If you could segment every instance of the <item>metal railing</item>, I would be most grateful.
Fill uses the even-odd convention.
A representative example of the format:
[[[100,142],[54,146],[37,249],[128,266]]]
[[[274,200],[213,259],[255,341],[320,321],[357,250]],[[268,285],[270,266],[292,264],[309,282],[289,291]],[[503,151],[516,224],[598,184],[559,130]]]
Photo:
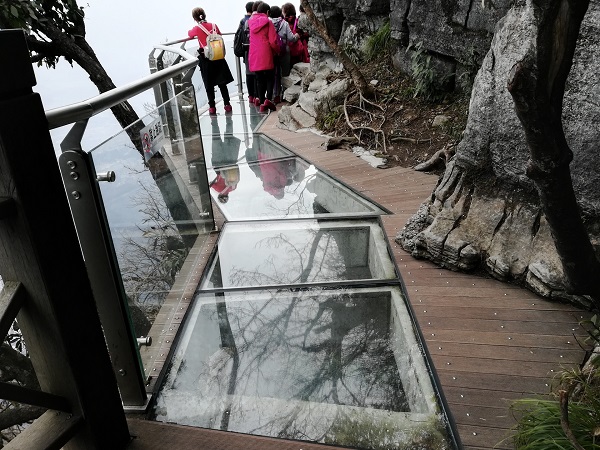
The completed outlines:
[[[157,50],[173,52],[185,60],[126,85],[101,94],[87,100],[73,104],[48,110],[46,114],[50,129],[56,128],[90,118],[140,93],[172,78],[177,75],[196,66],[198,62],[197,57],[187,52],[184,47],[186,42],[193,40],[195,38],[186,38],[155,45],[151,55]],[[238,81],[238,93],[242,95],[243,89],[242,75],[240,59],[236,57],[236,70]],[[173,46],[179,43],[184,43],[179,49]],[[224,37],[235,33],[223,33]]]
[[[53,109],[46,111],[46,115],[49,125],[49,129],[52,129],[87,119],[116,105],[154,86],[170,79],[174,76],[194,67],[197,65],[197,58],[181,49],[161,45],[154,47],[167,50],[176,53],[186,60],[166,69],[158,72],[126,85],[101,94],[97,96],[81,102]]]

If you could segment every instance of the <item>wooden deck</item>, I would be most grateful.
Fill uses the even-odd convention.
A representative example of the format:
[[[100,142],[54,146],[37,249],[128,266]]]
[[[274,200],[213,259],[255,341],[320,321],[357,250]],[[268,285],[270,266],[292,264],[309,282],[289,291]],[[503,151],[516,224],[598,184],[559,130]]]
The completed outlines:
[[[582,334],[578,324],[584,313],[570,306],[548,302],[526,290],[494,280],[441,269],[428,261],[416,260],[394,242],[395,235],[431,194],[437,182],[438,177],[403,168],[376,169],[349,152],[340,150],[326,151],[321,145],[326,139],[310,132],[290,132],[277,128],[277,115],[271,114],[260,130],[325,171],[393,212],[382,220],[440,383],[440,388],[464,449],[511,449],[510,430],[515,423],[509,408],[510,400],[547,393],[554,371],[581,363],[584,354],[573,336]],[[147,421],[129,417],[128,422],[133,439],[129,448],[139,450],[171,448],[186,449],[294,449],[315,450],[336,448],[303,442],[287,441]],[[214,242],[214,237],[197,253],[206,256]]]
[[[273,113],[260,130],[317,166],[393,212],[383,218],[384,226],[432,360],[451,414],[465,449],[513,448],[509,436],[514,420],[508,406],[511,400],[547,393],[555,371],[580,363],[585,355],[573,335],[583,335],[578,323],[584,317],[582,312],[571,306],[548,302],[529,291],[491,279],[441,269],[430,262],[413,258],[394,241],[396,234],[431,194],[439,177],[403,168],[377,169],[347,151],[339,150],[326,151],[321,145],[326,139],[309,132],[291,132],[277,128],[277,118]]]

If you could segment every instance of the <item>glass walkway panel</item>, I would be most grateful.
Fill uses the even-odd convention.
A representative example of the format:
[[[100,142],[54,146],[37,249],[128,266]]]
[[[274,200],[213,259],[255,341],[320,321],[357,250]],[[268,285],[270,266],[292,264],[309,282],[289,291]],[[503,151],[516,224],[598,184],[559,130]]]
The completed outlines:
[[[385,210],[356,193],[338,181],[299,158],[286,148],[261,133],[237,134],[236,129],[244,128],[239,123],[243,115],[202,117],[201,122],[204,132],[210,132],[203,142],[211,189],[210,193],[227,220],[283,219],[287,218],[384,214]],[[259,123],[250,114],[247,129]]]
[[[382,231],[377,220],[339,220],[318,220],[303,220],[250,223],[239,222],[229,223],[224,227],[217,249],[216,256],[209,268],[207,277],[201,285],[201,289],[278,285],[291,285],[358,280],[395,280],[399,277],[389,256]]]
[[[361,448],[409,448],[421,439],[444,444],[444,428],[439,419],[435,396],[403,295],[398,287],[242,291],[198,294],[180,345],[156,408],[157,419],[187,425],[291,439],[307,440]]]

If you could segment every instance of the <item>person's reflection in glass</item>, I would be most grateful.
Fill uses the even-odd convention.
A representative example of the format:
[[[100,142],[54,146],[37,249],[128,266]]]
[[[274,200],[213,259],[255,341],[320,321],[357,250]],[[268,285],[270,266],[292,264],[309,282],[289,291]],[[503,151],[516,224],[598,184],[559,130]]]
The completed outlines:
[[[268,156],[258,151],[258,158],[261,174],[261,178],[263,182],[263,189],[277,199],[282,199],[285,194],[285,187],[291,185],[294,180],[294,175],[296,174],[295,161],[294,159],[281,160],[273,160]]]
[[[261,147],[258,140],[254,139],[253,146],[247,148],[245,152],[245,158],[250,168],[258,178],[262,181],[263,189],[277,199],[282,199],[285,194],[285,188],[295,182],[299,183],[303,181],[305,177],[305,168],[300,164],[296,164],[296,158],[291,158],[282,160],[277,158],[281,156],[272,146]]]
[[[262,180],[260,168],[257,163],[258,161],[258,152],[259,142],[257,139],[255,134],[253,133],[252,145],[247,145],[245,152],[245,159],[249,166],[249,167],[256,176],[258,178]]]
[[[226,114],[225,119],[226,124],[224,136],[221,136],[218,117],[211,117],[212,135],[212,147],[211,164],[216,173],[216,178],[210,184],[211,189],[218,193],[217,198],[219,202],[226,203],[229,199],[229,194],[236,189],[240,179],[240,171],[237,165],[241,140],[233,135],[233,118]]]
[[[259,114],[258,109],[250,107],[250,111],[249,115],[251,130],[254,131],[256,130],[261,122],[264,118],[266,116]]]

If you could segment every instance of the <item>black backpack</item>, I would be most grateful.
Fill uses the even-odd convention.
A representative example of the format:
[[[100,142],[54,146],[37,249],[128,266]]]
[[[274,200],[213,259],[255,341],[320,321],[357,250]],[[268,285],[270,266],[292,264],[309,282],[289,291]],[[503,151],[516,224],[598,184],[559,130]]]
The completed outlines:
[[[235,56],[240,57],[244,57],[245,53],[248,49],[249,45],[249,29],[248,25],[247,20],[242,20],[235,34],[234,39],[234,52]]]

